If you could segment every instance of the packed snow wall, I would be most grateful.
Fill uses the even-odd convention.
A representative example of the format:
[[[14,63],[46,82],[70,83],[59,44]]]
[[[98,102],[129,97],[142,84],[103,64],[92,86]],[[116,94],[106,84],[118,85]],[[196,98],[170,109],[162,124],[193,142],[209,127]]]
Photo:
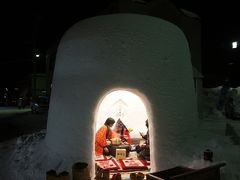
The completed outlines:
[[[193,137],[197,124],[197,110],[192,73],[192,68],[188,43],[182,31],[176,26],[159,18],[149,16],[134,14],[113,14],[94,17],[80,21],[68,30],[62,38],[58,48],[52,85],[52,89],[47,128],[46,143],[49,148],[65,157],[70,158],[74,161],[79,161],[88,162],[93,169],[95,130],[95,114],[101,101],[105,95],[114,90],[125,89],[142,97],[147,108],[150,124],[151,150],[151,161],[152,171],[170,167],[177,165],[187,160],[184,154],[188,153],[188,157],[190,152],[181,151],[180,146],[193,146],[187,142],[188,137]]]

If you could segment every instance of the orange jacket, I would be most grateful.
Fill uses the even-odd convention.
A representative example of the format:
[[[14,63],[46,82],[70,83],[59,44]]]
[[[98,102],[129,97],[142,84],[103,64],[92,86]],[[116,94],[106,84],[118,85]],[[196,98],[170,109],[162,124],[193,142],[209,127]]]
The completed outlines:
[[[105,146],[106,148],[107,144],[107,139],[112,139],[113,137],[113,132],[109,126],[108,138],[107,136],[106,138],[107,134],[106,135],[107,131],[107,127],[108,126],[104,125],[96,132],[95,143],[95,153],[96,155],[100,155],[103,154],[103,150]]]

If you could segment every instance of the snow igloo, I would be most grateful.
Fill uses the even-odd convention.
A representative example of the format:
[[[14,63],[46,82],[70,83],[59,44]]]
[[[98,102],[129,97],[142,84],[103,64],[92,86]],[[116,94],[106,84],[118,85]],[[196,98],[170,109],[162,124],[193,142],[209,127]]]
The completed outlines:
[[[94,160],[95,136],[98,114],[101,104],[106,96],[116,91],[125,91],[133,94],[140,98],[144,105],[149,123],[151,158],[151,172],[167,168],[187,162],[190,152],[186,152],[186,147],[192,145],[188,139],[194,136],[198,121],[196,97],[194,89],[192,66],[190,59],[190,52],[188,42],[182,31],[175,25],[167,21],[151,16],[135,14],[120,13],[116,14],[104,15],[93,17],[83,20],[76,24],[67,31],[62,38],[58,47],[52,84],[52,88],[47,128],[46,141],[46,145],[53,151],[58,153],[64,157],[69,157],[73,163],[77,161],[87,162],[92,170],[94,169]],[[138,119],[134,119],[137,128],[138,124],[144,124],[144,122],[138,122]]]

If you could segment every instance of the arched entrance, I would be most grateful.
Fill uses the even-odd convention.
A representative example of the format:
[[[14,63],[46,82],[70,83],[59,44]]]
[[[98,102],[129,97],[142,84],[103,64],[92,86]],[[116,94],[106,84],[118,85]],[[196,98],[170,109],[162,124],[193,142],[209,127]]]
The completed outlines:
[[[151,125],[151,113],[149,103],[147,99],[143,94],[136,90],[130,89],[113,89],[105,94],[100,100],[96,109],[95,114],[94,123],[95,121],[95,132],[102,127],[107,118],[111,117],[115,119],[115,123],[112,129],[116,132],[116,127],[118,122],[121,121],[129,131],[131,142],[128,143],[133,147],[132,152],[127,155],[128,158],[130,158],[130,154],[136,154],[136,149],[134,149],[136,145],[145,141],[141,136],[139,132],[142,132],[143,134],[147,134],[146,119]],[[147,166],[150,168],[150,165]]]

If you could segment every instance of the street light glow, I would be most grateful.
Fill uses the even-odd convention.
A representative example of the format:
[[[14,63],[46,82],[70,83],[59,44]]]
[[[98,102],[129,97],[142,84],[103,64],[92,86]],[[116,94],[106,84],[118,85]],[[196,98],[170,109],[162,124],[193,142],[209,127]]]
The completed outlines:
[[[234,49],[238,47],[238,42],[236,41],[234,42],[232,42],[232,48]]]
[[[38,57],[36,58],[40,57],[40,54],[36,54],[35,57]]]

